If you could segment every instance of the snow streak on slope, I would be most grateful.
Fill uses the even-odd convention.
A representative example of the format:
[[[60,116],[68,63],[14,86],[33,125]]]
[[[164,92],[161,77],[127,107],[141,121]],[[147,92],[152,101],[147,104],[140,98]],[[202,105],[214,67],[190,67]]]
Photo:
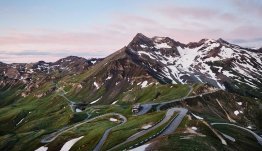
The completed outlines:
[[[69,151],[74,144],[78,141],[84,137],[85,136],[83,136],[70,140],[64,144],[60,151]]]

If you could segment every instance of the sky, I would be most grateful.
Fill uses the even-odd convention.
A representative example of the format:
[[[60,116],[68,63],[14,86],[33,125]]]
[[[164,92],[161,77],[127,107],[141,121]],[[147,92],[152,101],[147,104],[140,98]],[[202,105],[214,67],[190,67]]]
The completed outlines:
[[[0,0],[0,61],[8,63],[17,62],[35,62],[40,60],[49,61],[55,61],[62,57],[72,55],[81,56],[86,58],[99,57],[104,57],[120,49],[128,44],[137,33],[142,33],[148,37],[159,36],[169,37],[177,41],[185,43],[194,41],[198,41],[204,38],[216,39],[221,38],[233,43],[246,47],[262,47],[262,0],[150,0],[98,0],[94,1],[84,0]]]

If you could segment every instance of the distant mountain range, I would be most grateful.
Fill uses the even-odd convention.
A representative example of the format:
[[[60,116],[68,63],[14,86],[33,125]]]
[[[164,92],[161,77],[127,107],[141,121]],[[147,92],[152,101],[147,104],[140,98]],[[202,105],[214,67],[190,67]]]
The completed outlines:
[[[21,64],[17,63],[11,64],[0,63],[0,68],[1,84],[6,84],[11,81],[19,81],[27,85],[34,83],[34,79],[58,79],[68,75],[79,74],[87,71],[92,68],[90,75],[86,77],[86,81],[95,82],[102,86],[110,81],[110,87],[124,83],[129,84],[143,82],[143,80],[153,81],[161,83],[184,84],[203,83],[207,83],[212,86],[240,94],[245,96],[258,97],[262,98],[262,48],[258,49],[254,49],[244,48],[227,42],[222,39],[215,40],[209,39],[203,39],[198,42],[193,42],[186,44],[181,43],[168,37],[157,37],[149,38],[140,33],[126,46],[105,58],[99,58],[87,59],[79,57],[71,56],[61,59],[53,63],[49,63],[42,61],[35,63],[26,64],[26,63]]]

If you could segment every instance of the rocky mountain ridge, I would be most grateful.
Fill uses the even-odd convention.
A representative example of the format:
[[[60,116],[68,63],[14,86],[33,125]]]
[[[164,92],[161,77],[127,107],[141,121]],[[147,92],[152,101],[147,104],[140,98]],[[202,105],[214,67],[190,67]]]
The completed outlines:
[[[183,84],[186,83],[208,83],[214,86],[225,90],[226,89],[236,91],[242,87],[246,87],[257,90],[261,96],[262,78],[262,53],[258,50],[245,48],[229,43],[222,39],[215,40],[209,39],[203,39],[198,42],[196,42],[185,44],[175,41],[167,37],[157,37],[149,38],[139,33],[128,46],[126,51],[141,65],[145,67],[153,75],[160,81],[163,83],[172,83],[174,84],[179,83]]]
[[[51,75],[56,72],[67,74],[78,73],[80,73],[89,68],[89,67],[102,60],[103,59],[97,58],[85,59],[85,58],[74,56],[68,56],[68,57],[60,59],[59,60],[55,62],[51,62],[39,61],[35,63],[14,63],[10,64],[0,63],[0,67],[1,75],[6,78],[19,80],[24,80],[29,78],[34,74],[42,74]]]
[[[71,56],[59,60],[53,63],[48,63],[41,61],[31,64],[0,64],[1,84],[6,83],[11,80],[22,81],[25,83],[34,83],[34,81],[40,81],[44,82],[54,79],[58,81],[67,75],[83,75],[81,80],[77,82],[86,87],[85,91],[90,90],[94,93],[98,93],[100,88],[104,86],[108,94],[113,88],[120,91],[109,95],[113,98],[124,90],[135,85],[145,83],[149,84],[158,82],[164,84],[183,84],[206,83],[212,86],[232,92],[238,93],[245,96],[258,97],[262,97],[262,54],[259,50],[245,48],[229,43],[222,39],[215,40],[209,39],[203,39],[198,42],[193,42],[186,44],[181,43],[168,37],[158,37],[148,38],[139,32],[128,45],[103,59],[93,59],[87,60],[83,58]],[[39,80],[41,79],[50,79],[48,80]],[[31,81],[31,79],[38,79]]]

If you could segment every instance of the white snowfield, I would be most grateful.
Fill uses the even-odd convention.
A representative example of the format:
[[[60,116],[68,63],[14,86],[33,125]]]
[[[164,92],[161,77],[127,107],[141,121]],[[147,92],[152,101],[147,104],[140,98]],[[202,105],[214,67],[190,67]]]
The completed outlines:
[[[258,53],[246,50],[242,48],[235,45],[228,44],[224,42],[220,42],[217,40],[206,40],[203,44],[199,46],[194,48],[177,46],[178,47],[172,47],[166,42],[162,42],[163,38],[155,38],[154,43],[156,50],[152,51],[147,51],[141,50],[137,51],[131,50],[132,52],[136,53],[142,57],[146,57],[157,61],[163,65],[162,72],[158,73],[160,77],[161,76],[170,79],[174,84],[179,83],[183,84],[188,82],[182,77],[187,76],[193,76],[200,82],[204,81],[203,78],[206,77],[213,81],[214,85],[222,89],[225,89],[225,87],[221,82],[221,78],[226,77],[230,78],[254,88],[256,89],[260,88],[252,81],[256,81],[262,84],[257,78],[261,77],[262,71],[254,67],[257,65],[262,69],[262,62]],[[240,57],[245,57],[244,61],[236,61],[232,62],[231,72],[221,66],[214,65],[213,68],[218,69],[218,73],[213,72],[209,63],[233,58],[237,60],[241,60]],[[161,50],[162,48],[177,49],[179,53],[179,55],[172,56],[167,54],[162,54]],[[145,44],[139,44],[143,48],[150,48]],[[217,54],[213,56],[215,50]],[[256,65],[253,64],[256,63]],[[150,66],[150,64],[147,65]]]
[[[83,136],[73,139],[70,140],[64,144],[60,151],[69,151],[74,144],[78,141],[84,137],[85,136]]]

